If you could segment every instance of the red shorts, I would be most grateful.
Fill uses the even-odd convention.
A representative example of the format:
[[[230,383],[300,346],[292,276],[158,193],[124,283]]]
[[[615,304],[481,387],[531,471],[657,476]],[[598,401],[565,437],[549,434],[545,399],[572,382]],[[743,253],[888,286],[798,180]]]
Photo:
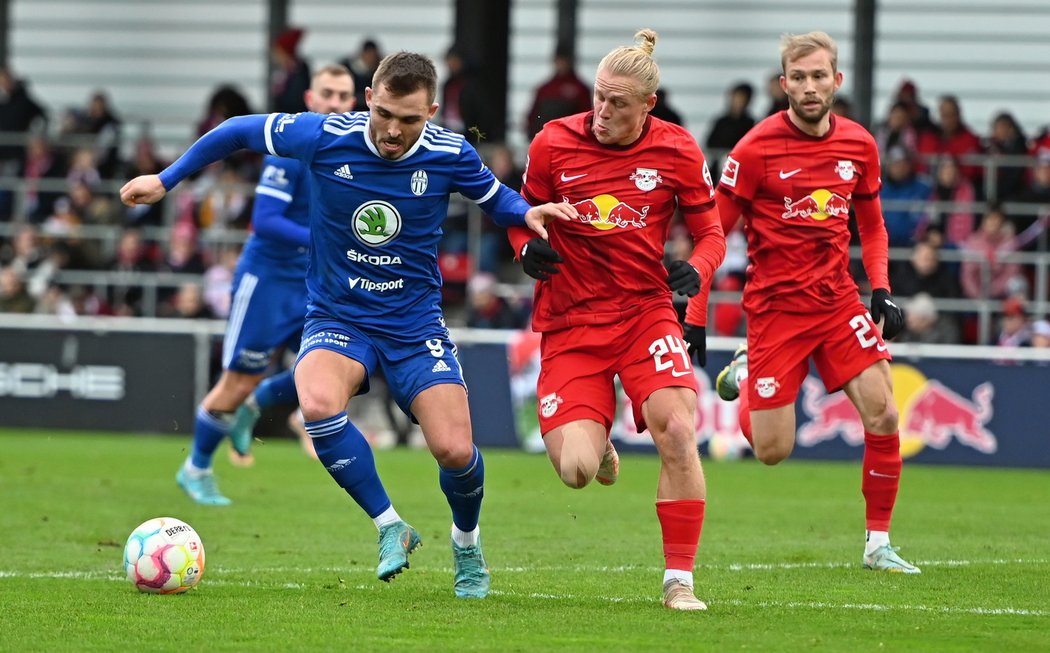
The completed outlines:
[[[801,385],[808,373],[810,356],[828,392],[837,391],[847,382],[878,361],[891,359],[880,333],[867,310],[859,301],[849,301],[820,314],[768,311],[748,316],[747,336],[748,348],[748,397],[750,410],[770,409],[794,403]]]
[[[537,385],[540,432],[544,434],[557,427],[575,420],[588,419],[603,423],[608,431],[614,421],[616,402],[614,376],[618,375],[625,391],[632,403],[635,423],[639,433],[646,429],[642,415],[642,405],[654,391],[666,387],[685,387],[698,390],[686,343],[682,339],[683,331],[673,307],[669,303],[613,324],[575,326],[543,334],[541,344],[541,369]]]

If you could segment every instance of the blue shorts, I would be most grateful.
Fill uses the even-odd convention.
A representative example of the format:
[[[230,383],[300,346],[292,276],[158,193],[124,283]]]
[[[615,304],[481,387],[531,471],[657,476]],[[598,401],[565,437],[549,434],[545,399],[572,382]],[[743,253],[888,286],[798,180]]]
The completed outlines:
[[[298,348],[304,324],[307,305],[307,291],[305,280],[268,276],[255,269],[243,269],[239,265],[233,281],[231,309],[223,342],[222,368],[248,374],[261,374],[266,370],[275,351],[282,346],[294,351]]]
[[[366,332],[336,320],[312,318],[306,322],[298,359],[313,349],[325,349],[336,352],[359,362],[366,368],[366,378],[357,394],[365,394],[369,388],[368,378],[375,372],[377,364],[381,367],[392,397],[407,415],[412,416],[410,406],[418,394],[429,387],[440,384],[453,383],[465,386],[461,368],[456,355],[456,348],[442,319],[438,318],[429,323],[415,325],[417,334],[410,339],[390,331],[378,332]]]

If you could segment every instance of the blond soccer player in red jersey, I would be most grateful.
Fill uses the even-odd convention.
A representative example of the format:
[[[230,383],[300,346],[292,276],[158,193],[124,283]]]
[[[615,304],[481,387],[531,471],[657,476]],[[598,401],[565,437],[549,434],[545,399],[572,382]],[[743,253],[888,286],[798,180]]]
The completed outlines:
[[[572,202],[579,214],[577,220],[549,225],[550,245],[524,230],[510,229],[510,239],[527,273],[538,279],[534,296],[533,329],[542,333],[538,387],[540,428],[550,460],[565,485],[580,489],[595,478],[606,486],[616,480],[619,460],[608,438],[616,404],[614,377],[618,375],[631,402],[638,431],[649,429],[662,461],[655,506],[662,533],[666,569],[663,579],[663,604],[675,610],[705,610],[693,590],[693,571],[704,515],[706,489],[695,437],[696,384],[691,353],[702,363],[705,351],[704,330],[694,329],[686,339],[672,304],[672,290],[693,297],[724,258],[725,248],[708,168],[697,142],[686,130],[648,115],[655,105],[660,73],[652,55],[657,33],[644,28],[635,35],[636,46],[613,49],[599,64],[594,85],[593,110],[549,122],[531,143],[522,192],[527,201],[551,200]],[[688,261],[674,261],[665,269],[662,256],[674,210],[680,210],[696,244]]]
[[[866,543],[862,561],[867,569],[916,574],[921,570],[902,559],[889,541],[889,529],[901,473],[897,409],[894,402],[886,339],[894,337],[903,327],[903,314],[891,299],[887,268],[887,237],[879,199],[880,164],[875,140],[861,125],[829,112],[844,75],[837,68],[837,45],[825,32],[784,36],[781,46],[783,72],[780,82],[789,99],[789,108],[760,122],[729,152],[716,197],[723,227],[728,230],[743,215],[749,259],[743,305],[748,320],[747,342],[715,380],[719,395],[726,400],[740,399],[740,425],[760,461],[771,466],[790,456],[796,438],[795,401],[812,359],[829,393],[842,389],[857,409],[865,431],[862,490],[866,505]],[[849,271],[849,211],[853,206],[861,242],[863,265],[873,288],[870,312],[859,300],[858,288]],[[689,314],[686,323],[704,324],[702,316]]]

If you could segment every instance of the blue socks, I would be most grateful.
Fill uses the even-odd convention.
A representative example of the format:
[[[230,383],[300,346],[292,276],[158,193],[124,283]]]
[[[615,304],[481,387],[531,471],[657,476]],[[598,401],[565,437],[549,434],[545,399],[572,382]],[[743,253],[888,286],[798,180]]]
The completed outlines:
[[[202,469],[209,469],[212,465],[212,457],[220,442],[227,436],[232,424],[232,413],[211,413],[199,405],[197,410],[194,429],[194,437],[190,461],[193,466]]]
[[[478,524],[483,495],[484,475],[484,463],[479,450],[474,446],[470,462],[463,469],[447,469],[439,466],[440,486],[446,497],[451,509],[454,525],[463,532],[472,532]]]
[[[298,404],[298,399],[292,370],[286,370],[263,380],[254,392],[256,404],[260,410],[271,406],[281,404]]]
[[[361,432],[350,422],[344,410],[331,418],[304,423],[306,430],[311,437],[318,457],[333,478],[371,518],[375,518],[392,505],[379,477],[371,448]]]

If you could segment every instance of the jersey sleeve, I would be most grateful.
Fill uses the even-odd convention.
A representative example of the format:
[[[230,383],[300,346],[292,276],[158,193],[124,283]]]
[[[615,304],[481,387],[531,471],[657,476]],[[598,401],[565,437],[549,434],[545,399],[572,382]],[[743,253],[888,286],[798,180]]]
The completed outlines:
[[[723,168],[718,187],[719,191],[726,193],[734,197],[742,204],[749,205],[754,199],[763,176],[764,171],[760,155],[752,141],[745,137],[745,141],[739,144],[727,155]]]
[[[881,188],[881,165],[876,143],[870,135],[864,133],[864,141],[865,145],[863,154],[864,158],[864,169],[854,193],[854,199],[870,199],[879,195]]]
[[[531,207],[520,195],[501,183],[484,163],[472,145],[464,141],[463,148],[457,161],[451,187],[468,199],[476,203],[498,226],[525,225],[524,215]]]
[[[268,239],[288,243],[298,247],[305,247],[309,245],[309,228],[287,217],[286,213],[291,204],[300,183],[301,166],[294,160],[272,156],[268,156],[264,161],[264,170],[255,189],[256,197],[253,205],[252,222],[255,233]]]
[[[873,289],[880,288],[891,290],[888,278],[888,237],[881,208],[879,195],[869,198],[854,198],[854,207],[861,247],[862,261],[866,273]]]
[[[708,165],[699,146],[692,137],[689,136],[681,139],[678,149],[679,158],[683,159],[677,194],[677,200],[679,208],[683,214],[706,212],[712,208],[715,195],[714,186]]]
[[[528,202],[535,204],[546,202],[559,201],[563,198],[554,196],[554,188],[550,168],[549,129],[542,129],[533,140],[530,145],[527,157],[521,193]]]
[[[326,131],[325,126],[328,115],[308,112],[295,114],[281,113],[268,114],[264,130],[266,152],[274,156],[292,158],[308,164],[312,161],[322,135]],[[336,136],[343,131],[332,131]]]

